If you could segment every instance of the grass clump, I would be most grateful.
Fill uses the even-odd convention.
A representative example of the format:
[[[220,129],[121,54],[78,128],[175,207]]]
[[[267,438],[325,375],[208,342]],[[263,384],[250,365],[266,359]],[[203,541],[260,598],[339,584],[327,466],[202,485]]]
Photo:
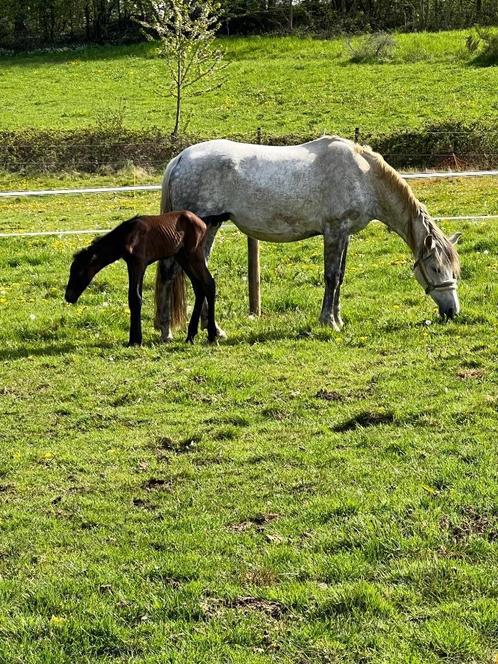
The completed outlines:
[[[389,33],[379,32],[363,36],[353,41],[349,39],[346,43],[349,54],[349,62],[357,64],[374,63],[382,63],[391,61],[393,59],[396,46],[395,38]]]

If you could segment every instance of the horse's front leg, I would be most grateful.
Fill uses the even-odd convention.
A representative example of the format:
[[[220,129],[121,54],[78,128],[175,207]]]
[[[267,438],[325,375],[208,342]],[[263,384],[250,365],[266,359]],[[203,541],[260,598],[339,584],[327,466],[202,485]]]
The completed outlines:
[[[128,299],[130,314],[130,323],[129,346],[142,344],[141,314],[142,302],[142,297],[143,279],[145,271],[145,265],[141,262],[130,259],[127,263],[129,280]]]
[[[347,236],[342,253],[339,278],[339,282],[334,292],[333,311],[334,319],[341,330],[343,326],[343,322],[340,313],[340,304],[339,300],[340,296],[340,290],[344,279],[346,264],[347,253],[349,242],[350,237]]]
[[[221,227],[221,223],[209,225],[208,228],[204,245],[204,253],[206,260],[206,264],[208,264],[209,259],[215,239],[217,233]],[[203,304],[201,316],[201,329],[209,329],[208,315],[209,309],[207,299],[205,299]],[[215,322],[216,330],[216,336],[221,339],[226,338],[226,333]]]
[[[342,328],[342,321],[339,314],[339,298],[340,286],[343,276],[341,278],[341,267],[345,268],[345,254],[347,250],[348,238],[348,234],[342,225],[334,226],[327,224],[324,229],[324,266],[325,290],[320,320],[323,325],[329,326],[338,331]]]

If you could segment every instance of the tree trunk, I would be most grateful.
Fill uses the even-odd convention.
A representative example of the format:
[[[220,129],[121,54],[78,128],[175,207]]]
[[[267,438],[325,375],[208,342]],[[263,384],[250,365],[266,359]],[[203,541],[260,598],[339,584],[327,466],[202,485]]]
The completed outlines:
[[[177,67],[176,102],[176,110],[175,125],[172,134],[174,138],[178,137],[179,133],[181,118],[182,87],[182,75],[181,60],[182,59],[178,58]]]

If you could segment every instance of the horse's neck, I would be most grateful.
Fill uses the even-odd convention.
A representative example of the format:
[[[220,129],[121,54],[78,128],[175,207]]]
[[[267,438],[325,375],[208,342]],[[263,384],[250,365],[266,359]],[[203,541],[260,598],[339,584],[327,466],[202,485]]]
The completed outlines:
[[[379,205],[379,211],[378,218],[401,237],[411,250],[415,257],[417,249],[423,239],[424,231],[423,216],[421,212],[414,214],[410,207],[406,205],[405,201],[395,193],[391,192],[382,197],[382,201]]]

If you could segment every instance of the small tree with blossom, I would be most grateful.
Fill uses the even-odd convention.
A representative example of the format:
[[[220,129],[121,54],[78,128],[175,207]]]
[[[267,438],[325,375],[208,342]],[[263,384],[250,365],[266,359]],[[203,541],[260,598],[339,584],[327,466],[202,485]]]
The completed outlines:
[[[216,80],[216,75],[227,66],[223,62],[223,51],[215,46],[216,34],[220,26],[222,11],[221,3],[217,0],[147,0],[147,19],[136,19],[150,39],[159,37],[161,44],[160,54],[165,59],[170,75],[170,82],[166,88],[166,96],[174,97],[176,104],[175,121],[172,136],[178,137],[181,130],[183,101],[186,96],[203,94],[221,86],[223,81]],[[205,85],[208,79],[213,79],[210,85]]]

